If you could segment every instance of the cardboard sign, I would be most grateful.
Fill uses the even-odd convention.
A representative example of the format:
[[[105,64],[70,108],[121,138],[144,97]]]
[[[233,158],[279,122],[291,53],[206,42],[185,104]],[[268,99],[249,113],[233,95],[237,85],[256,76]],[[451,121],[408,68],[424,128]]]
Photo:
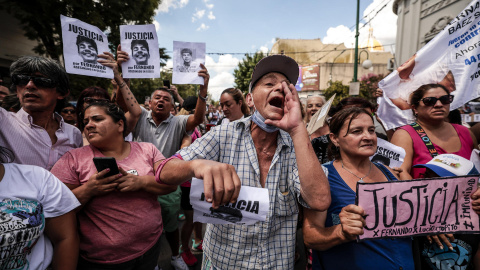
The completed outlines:
[[[401,181],[395,181],[376,183],[357,183],[357,192],[356,203],[366,211],[364,234],[359,236],[359,240],[382,238],[391,238],[444,233],[480,233],[479,216],[473,211],[471,195],[477,190],[478,175],[474,176],[468,176]]]
[[[211,208],[212,204],[206,201],[204,197],[204,187],[203,180],[193,178],[191,183],[190,202],[194,210],[194,222],[208,223],[213,224],[226,224],[247,225],[251,225],[259,221],[265,221],[269,210],[269,201],[268,189],[264,188],[259,188],[247,186],[242,186],[236,203],[230,203],[224,206],[221,206],[216,209]]]
[[[186,42],[174,41],[173,44],[174,55],[173,56],[173,66],[172,83],[177,84],[198,84],[203,85],[204,81],[202,77],[198,76],[198,71],[201,70],[200,64],[205,64],[205,55],[206,47],[205,43],[198,43]]]
[[[480,48],[478,40],[480,32],[480,0],[474,0],[439,33],[413,56],[378,84],[383,91],[383,96],[378,99],[379,107],[377,112],[387,130],[415,122],[415,118],[411,110],[410,101],[411,94],[421,86],[427,84],[441,84],[455,97],[450,107],[450,111],[462,106],[467,102],[480,96]]]
[[[374,155],[369,158],[373,162],[381,163],[392,168],[396,167],[400,167],[403,163],[406,153],[404,149],[393,144],[380,138],[377,138],[377,150]]]
[[[336,95],[335,93],[322,107],[321,110],[317,111],[311,118],[310,122],[307,127],[308,134],[310,135],[314,133],[315,131],[324,126],[325,120]]]
[[[106,78],[113,78],[113,73],[112,69],[104,66],[97,62],[98,58],[97,54],[102,54],[109,51],[107,37],[100,29],[96,27],[76,19],[60,15],[62,30],[63,49],[65,68],[67,73]]]
[[[120,27],[122,51],[129,53],[130,59],[122,65],[123,78],[160,78],[160,60],[158,40],[154,24],[149,25],[121,25]]]

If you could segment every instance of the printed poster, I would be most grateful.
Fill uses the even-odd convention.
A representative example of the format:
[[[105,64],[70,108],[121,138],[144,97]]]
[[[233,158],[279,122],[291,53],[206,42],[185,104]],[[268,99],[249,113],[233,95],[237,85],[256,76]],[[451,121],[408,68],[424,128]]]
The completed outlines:
[[[370,158],[371,161],[383,164],[392,168],[396,167],[400,167],[403,163],[406,153],[404,149],[389,142],[380,138],[377,138],[377,149],[376,153],[372,156]]]
[[[410,94],[424,84],[442,84],[455,97],[450,107],[450,111],[458,108],[467,102],[480,96],[480,43],[479,39],[480,29],[480,0],[474,0],[435,37],[396,70],[379,83],[379,88],[383,89],[383,97],[378,98],[379,107],[377,113],[382,120],[387,130],[408,124],[415,121],[411,108],[410,99]]]
[[[395,181],[376,183],[357,183],[357,205],[361,206],[366,212],[364,234],[357,237],[360,240],[383,238],[390,238],[451,233],[461,233],[476,234],[480,233],[479,216],[473,211],[471,195],[477,190],[479,175],[474,176],[467,176],[401,181]]]
[[[177,41],[173,41],[173,65],[172,84],[198,84],[203,85],[204,81],[203,77],[198,76],[198,71],[201,70],[200,64],[205,64],[205,60],[206,44],[204,43],[183,42]]]
[[[67,73],[97,77],[108,78],[113,78],[113,73],[112,69],[104,66],[97,62],[98,58],[98,54],[102,54],[109,51],[107,37],[100,29],[96,27],[76,19],[60,15],[62,28],[63,51],[65,67]]]
[[[122,63],[122,72],[124,78],[160,78],[160,60],[158,40],[154,24],[148,25],[120,25],[121,43],[121,49],[129,54],[130,58],[127,62]]]
[[[248,225],[252,225],[259,221],[265,221],[269,210],[269,200],[268,189],[264,188],[259,188],[247,186],[242,186],[236,203],[230,203],[224,206],[220,206],[216,209],[212,208],[212,203],[206,202],[204,195],[204,187],[203,180],[193,178],[192,181],[190,195],[190,202],[194,210],[194,222],[208,223],[213,224],[225,224]]]

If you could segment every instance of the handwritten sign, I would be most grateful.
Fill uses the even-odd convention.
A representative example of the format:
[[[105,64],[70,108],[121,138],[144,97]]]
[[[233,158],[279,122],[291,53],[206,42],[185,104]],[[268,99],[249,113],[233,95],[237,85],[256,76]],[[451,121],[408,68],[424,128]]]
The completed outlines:
[[[402,181],[396,181],[377,183],[357,183],[357,205],[361,206],[366,212],[364,234],[358,237],[359,240],[402,237],[443,233],[480,233],[479,217],[472,209],[470,196],[477,190],[478,176],[469,176]]]
[[[128,52],[131,58],[126,62],[122,64],[123,78],[160,78],[160,61],[158,40],[154,24],[148,25],[121,25],[120,29],[122,50]]]
[[[65,68],[68,73],[98,77],[109,78],[113,78],[113,70],[104,66],[97,62],[98,58],[98,54],[102,54],[109,51],[107,36],[98,28],[77,19],[68,17],[62,15],[60,16],[62,28],[63,52],[64,56]]]
[[[190,195],[190,201],[194,210],[194,222],[208,223],[213,224],[225,224],[250,225],[260,221],[265,221],[269,210],[269,201],[268,189],[264,188],[259,188],[247,186],[242,186],[238,198],[236,202],[221,206],[216,209],[211,208],[212,204],[205,201],[203,180],[193,178],[192,181]]]

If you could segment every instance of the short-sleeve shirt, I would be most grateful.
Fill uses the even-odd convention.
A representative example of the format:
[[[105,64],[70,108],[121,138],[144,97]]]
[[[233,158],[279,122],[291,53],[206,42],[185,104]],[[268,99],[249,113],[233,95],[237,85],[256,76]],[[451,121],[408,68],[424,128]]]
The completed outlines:
[[[12,164],[3,164],[5,168],[5,174],[0,183],[0,269],[46,269],[52,261],[53,249],[51,242],[44,234],[46,218],[54,218],[65,214],[73,210],[80,205],[74,194],[52,174],[46,170],[37,166]]]
[[[148,142],[154,144],[161,153],[167,158],[171,156],[180,149],[182,139],[186,134],[186,126],[189,115],[181,115],[175,116],[171,115],[157,126],[151,115],[153,113],[142,108],[142,113],[133,132],[133,140],[139,142]]]
[[[207,224],[204,240],[204,252],[215,268],[222,269],[294,269],[295,235],[298,218],[298,211],[297,198],[303,205],[304,203],[300,196],[300,183],[297,164],[292,140],[288,133],[280,130],[277,140],[277,147],[269,169],[265,185],[269,192],[270,206],[266,221],[257,223],[253,225],[229,225]],[[215,127],[188,147],[181,149],[178,153],[183,160],[205,159],[233,165],[243,185],[261,188],[260,177],[260,170],[255,148],[250,131],[251,119],[249,117],[244,119]]]
[[[59,127],[55,134],[57,138],[57,142],[53,145],[49,135],[44,128],[34,124],[32,116],[25,112],[22,107],[17,113],[9,112],[0,107],[0,146],[3,146],[13,151],[15,155],[15,159],[13,162],[20,164],[35,165],[50,170],[58,159],[71,149],[77,148],[83,146],[82,136],[78,128],[64,122],[63,118],[55,112],[54,117],[59,123]]]
[[[87,260],[95,263],[116,264],[128,261],[141,256],[156,243],[162,232],[161,208],[157,200],[157,195],[145,191],[125,192],[114,191],[104,195],[93,197],[82,209],[78,214],[80,241],[80,255]],[[64,183],[75,185],[84,185],[97,170],[93,162],[93,157],[104,157],[102,152],[90,145],[67,152],[53,167],[52,172]],[[144,143],[130,142],[131,152],[124,160],[117,160],[117,165],[129,173],[142,176],[147,175],[154,175],[154,164],[164,158],[160,152],[150,143]]]

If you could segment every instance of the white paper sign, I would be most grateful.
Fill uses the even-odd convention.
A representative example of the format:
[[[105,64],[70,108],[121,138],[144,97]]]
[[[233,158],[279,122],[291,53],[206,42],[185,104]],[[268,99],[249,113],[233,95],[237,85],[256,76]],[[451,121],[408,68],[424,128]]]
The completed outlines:
[[[128,61],[122,64],[122,72],[124,78],[160,78],[160,60],[158,40],[154,24],[149,25],[121,25],[120,28],[122,50],[128,53],[130,57]]]
[[[187,42],[173,41],[173,65],[172,84],[197,84],[204,85],[204,79],[198,75],[198,71],[201,70],[200,64],[205,64],[205,55],[206,47],[205,43],[197,43]]]
[[[415,119],[411,110],[410,95],[421,86],[427,84],[441,84],[455,97],[450,107],[450,111],[458,108],[467,102],[480,96],[480,48],[479,43],[480,19],[479,12],[480,0],[474,0],[438,34],[406,62],[379,83],[379,88],[383,89],[383,97],[378,98],[379,107],[377,112],[387,130],[408,124],[413,123]]]
[[[236,203],[232,203],[213,209],[211,203],[205,201],[204,196],[204,187],[203,180],[193,178],[191,183],[190,202],[194,210],[194,222],[208,223],[213,224],[225,224],[250,225],[260,221],[265,221],[269,210],[269,200],[268,189],[264,188],[259,188],[247,186],[242,186]]]
[[[373,162],[381,163],[392,168],[395,167],[399,167],[403,164],[406,153],[404,149],[389,142],[380,138],[377,138],[377,150],[374,155],[369,158]]]
[[[106,78],[113,78],[113,70],[98,63],[98,54],[102,54],[109,51],[107,37],[100,29],[96,27],[76,19],[61,15],[63,50],[66,73]]]

